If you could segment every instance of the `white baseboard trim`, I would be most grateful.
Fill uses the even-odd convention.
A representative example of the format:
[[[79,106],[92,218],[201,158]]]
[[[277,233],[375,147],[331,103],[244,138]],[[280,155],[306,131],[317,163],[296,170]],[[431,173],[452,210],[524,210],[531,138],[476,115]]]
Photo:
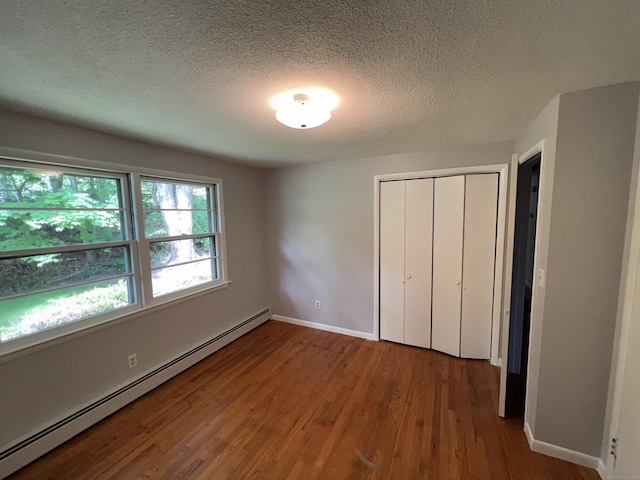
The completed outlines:
[[[528,422],[525,422],[524,427],[524,431],[530,448],[532,451],[532,446],[534,439],[533,440],[533,435],[531,431],[530,426]]]
[[[273,314],[271,318],[274,320],[297,325],[316,329],[350,336],[370,340],[375,340],[374,334],[370,333],[352,330],[340,327],[307,321],[289,317]]]
[[[204,343],[147,372],[136,379],[115,389],[107,394],[79,408],[73,413],[44,426],[36,432],[22,438],[10,445],[0,447],[0,479],[9,475],[108,416],[225,346],[270,319],[270,310],[266,309],[259,313]]]
[[[563,460],[596,470],[600,473],[600,465],[602,462],[600,458],[592,456],[579,452],[538,440],[534,438],[529,425],[527,421],[524,426],[524,430],[531,450],[535,452]]]

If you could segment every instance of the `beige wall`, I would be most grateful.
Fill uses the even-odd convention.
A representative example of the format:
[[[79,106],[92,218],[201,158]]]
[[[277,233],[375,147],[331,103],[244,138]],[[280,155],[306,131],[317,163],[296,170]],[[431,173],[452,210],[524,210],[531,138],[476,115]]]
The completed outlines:
[[[175,306],[110,327],[40,352],[0,365],[0,451],[20,437],[38,430],[55,419],[75,411],[81,406],[150,369],[238,324],[269,306],[266,289],[266,269],[263,237],[265,229],[264,172],[215,160],[12,113],[0,110],[0,146],[17,148],[136,166],[222,178],[224,186],[229,278],[233,282],[228,288],[186,301]],[[133,352],[138,353],[139,367],[128,371],[126,357]]]
[[[532,337],[532,358],[539,347],[539,364],[531,364],[537,379],[534,402],[532,429],[535,439],[593,456],[600,457],[620,282],[638,103],[638,83],[606,87],[562,95],[559,99],[551,214],[549,226],[549,236],[542,318],[537,319]],[[547,130],[531,135],[531,127],[526,134],[528,141],[516,141],[517,148],[524,148]]]
[[[303,320],[369,333],[374,331],[373,306],[374,264],[374,175],[503,163],[509,163],[513,147],[512,141],[504,143],[452,148],[435,151],[325,163],[272,170],[267,174],[269,271],[270,292],[274,313]],[[321,310],[314,309],[315,299],[321,302]]]

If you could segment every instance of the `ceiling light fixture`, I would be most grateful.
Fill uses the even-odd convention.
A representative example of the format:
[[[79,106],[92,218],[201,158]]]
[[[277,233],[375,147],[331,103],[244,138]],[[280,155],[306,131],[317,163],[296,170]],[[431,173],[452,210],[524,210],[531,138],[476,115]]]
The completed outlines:
[[[276,113],[276,119],[283,124],[291,128],[300,129],[310,129],[321,125],[327,122],[331,117],[331,113],[329,109],[323,107],[310,99],[308,95],[299,93],[293,95],[293,103],[279,109]]]

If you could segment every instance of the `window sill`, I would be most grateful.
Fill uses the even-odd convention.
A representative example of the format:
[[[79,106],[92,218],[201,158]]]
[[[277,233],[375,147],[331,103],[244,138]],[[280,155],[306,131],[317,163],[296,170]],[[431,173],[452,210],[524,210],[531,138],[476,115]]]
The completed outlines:
[[[231,285],[232,281],[225,281],[209,288],[202,290],[174,299],[170,299],[130,312],[118,315],[91,326],[83,328],[29,344],[13,348],[9,347],[7,351],[0,353],[0,365],[8,363],[18,359],[77,339],[140,317],[148,315],[212,293],[221,290],[225,289]]]

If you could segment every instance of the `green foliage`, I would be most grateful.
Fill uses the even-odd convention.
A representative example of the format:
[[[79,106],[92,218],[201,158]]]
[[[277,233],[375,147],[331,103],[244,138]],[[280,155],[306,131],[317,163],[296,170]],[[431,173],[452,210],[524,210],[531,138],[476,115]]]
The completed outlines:
[[[210,216],[209,212],[200,211],[200,212],[193,212],[193,231],[200,233],[208,232],[212,231],[212,226],[209,225],[210,221]],[[204,210],[210,208],[206,194],[199,189],[193,196],[193,206],[194,210]]]
[[[168,260],[170,256],[171,252],[171,245],[167,242],[154,242],[149,244],[149,246],[151,261],[152,266],[154,266],[162,264]]]
[[[125,280],[113,286],[97,287],[89,290],[86,286],[72,286],[84,282],[130,273],[130,254],[125,248],[97,249],[40,255],[27,254],[30,249],[75,245],[87,245],[121,240],[125,237],[120,180],[116,178],[53,172],[35,166],[24,168],[0,166],[0,251],[26,251],[23,257],[0,260],[0,299],[17,295],[29,295],[1,301],[0,336],[5,340],[102,313],[128,304],[128,292]],[[142,181],[141,186],[146,237],[164,237],[175,231],[202,233],[211,232],[208,187],[172,184],[153,181]],[[177,241],[149,244],[153,265],[167,263],[186,243]],[[190,284],[206,280],[189,274],[185,279],[168,276],[162,280],[154,277],[154,289],[157,281],[166,282],[167,291],[182,288],[182,283]],[[167,214],[172,208],[165,205],[177,202],[175,189],[179,193],[187,212],[175,221]],[[208,255],[210,239],[198,239],[188,251],[191,256]],[[8,306],[19,304],[25,306],[17,316],[7,317]],[[174,185],[173,194],[166,185]],[[164,216],[160,204],[165,204]]]
[[[147,238],[157,237],[166,235],[166,227],[161,212],[153,209],[159,208],[159,203],[157,197],[156,186],[156,182],[141,181],[142,201],[144,213],[145,234]]]
[[[6,167],[0,167],[0,251],[10,251],[80,244],[89,244],[123,239],[118,179],[47,172]],[[93,278],[98,267],[103,273],[123,271],[122,265],[112,264],[117,261],[106,249],[86,252],[25,256],[0,262],[0,297],[45,289],[82,280],[87,277]]]
[[[4,169],[0,171],[0,200],[0,249],[4,251],[110,241],[122,238],[120,212],[111,210],[119,207],[117,179],[60,175],[53,180],[49,176]],[[55,261],[55,256],[48,260]]]
[[[50,298],[44,300],[22,313],[18,321],[8,325],[0,323],[0,341],[4,341],[38,332],[53,327],[68,323],[123,307],[129,304],[128,291],[125,280],[121,280],[117,283],[109,286],[97,287],[81,292],[82,287],[68,292],[61,296],[59,292],[49,292]]]
[[[0,273],[7,281],[0,282],[0,298],[40,291],[45,289],[58,288],[83,282],[96,281],[101,278],[125,275],[129,271],[126,247],[118,247],[76,252],[66,252],[54,255],[41,255],[30,257],[28,262],[24,258],[10,259],[4,259],[0,261]]]
[[[144,211],[145,234],[147,238],[156,238],[170,235],[168,231],[169,227],[166,223],[161,211],[161,200],[160,198],[162,189],[158,188],[158,182],[152,181],[143,181],[141,185],[142,189],[142,200]],[[195,187],[189,187],[193,211],[191,213],[192,233],[207,233],[213,230],[210,224],[210,206],[207,187]]]

